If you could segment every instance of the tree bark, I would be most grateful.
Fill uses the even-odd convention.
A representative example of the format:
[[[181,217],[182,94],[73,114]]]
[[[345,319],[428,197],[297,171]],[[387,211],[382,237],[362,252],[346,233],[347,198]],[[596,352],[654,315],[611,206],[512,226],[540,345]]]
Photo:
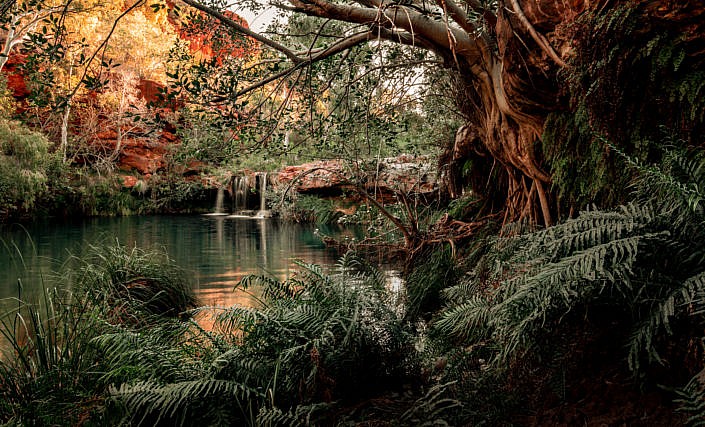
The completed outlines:
[[[493,168],[501,168],[506,195],[503,205],[508,221],[523,219],[547,225],[552,223],[555,209],[547,189],[551,184],[551,176],[543,169],[541,155],[537,150],[547,114],[557,108],[558,92],[555,83],[557,72],[566,66],[567,40],[558,49],[547,34],[553,32],[564,17],[584,9],[585,5],[579,0],[568,5],[542,0],[501,0],[496,10],[487,10],[476,0],[467,1],[462,5],[455,0],[437,0],[433,3],[414,0],[402,3],[388,0],[359,0],[355,2],[336,2],[324,0],[288,0],[286,9],[294,12],[361,25],[368,29],[368,35],[363,41],[359,34],[353,35],[361,42],[383,40],[413,45],[434,52],[443,59],[445,64],[461,76],[467,97],[461,103],[468,123],[475,131],[474,145],[481,145],[467,154],[482,152],[493,160]],[[256,39],[280,53],[293,64],[292,70],[347,49],[350,40],[336,41],[340,49],[329,48],[324,54],[319,51],[302,54],[257,34]],[[192,0],[183,1],[221,20],[223,24],[249,35],[217,12]],[[448,156],[453,165],[444,165],[457,186],[457,171],[452,171],[464,162],[457,151]],[[537,10],[544,13],[540,27],[535,24]],[[461,191],[454,187],[450,194],[456,198]]]

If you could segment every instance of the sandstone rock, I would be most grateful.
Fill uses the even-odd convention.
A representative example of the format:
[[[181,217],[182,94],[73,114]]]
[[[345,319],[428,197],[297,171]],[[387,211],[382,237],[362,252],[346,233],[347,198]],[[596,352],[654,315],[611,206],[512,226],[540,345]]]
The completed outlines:
[[[122,183],[123,187],[128,188],[132,188],[137,184],[138,180],[138,178],[134,176],[130,175],[123,175],[121,176],[122,180]]]
[[[432,163],[427,158],[420,158],[408,155],[402,155],[397,157],[383,159],[377,164],[369,165],[363,177],[358,176],[356,182],[369,192],[374,192],[381,197],[388,197],[398,192],[431,193],[437,190],[437,183]],[[285,167],[278,173],[276,181],[278,186],[292,186],[300,193],[314,193],[328,195],[350,191],[355,191],[356,184],[348,181],[350,174],[342,160],[326,160]]]
[[[278,174],[277,180],[279,184],[286,185],[291,184],[294,180],[298,181],[293,184],[297,191],[304,193],[315,192],[319,192],[326,189],[338,188],[345,183],[345,172],[343,168],[343,162],[339,160],[323,160],[294,166],[288,166],[282,169]]]
[[[25,82],[21,67],[26,60],[26,55],[22,54],[11,54],[3,69],[3,73],[6,75],[8,89],[14,98],[18,100],[25,100],[30,94]]]

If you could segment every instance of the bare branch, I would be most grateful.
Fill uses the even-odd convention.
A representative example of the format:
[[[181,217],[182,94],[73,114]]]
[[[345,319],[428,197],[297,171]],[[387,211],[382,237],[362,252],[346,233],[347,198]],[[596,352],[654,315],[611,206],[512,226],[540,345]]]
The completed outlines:
[[[473,37],[465,31],[453,28],[447,29],[444,23],[434,20],[412,8],[396,5],[390,5],[383,8],[367,8],[333,3],[323,0],[289,0],[296,11],[315,16],[343,20],[347,22],[365,24],[382,27],[391,30],[404,30],[414,35],[420,35],[428,42],[439,48],[450,50],[463,57],[471,64],[477,62],[481,56],[481,45],[484,45],[483,41]],[[447,32],[452,34],[452,46]]]
[[[3,0],[0,4],[0,19],[4,17],[9,10],[13,7],[16,2],[16,0]]]
[[[310,55],[307,59],[300,59],[294,66],[273,75],[237,92],[234,96],[236,98],[264,86],[269,83],[289,75],[297,70],[316,62],[327,58],[360,44],[377,38],[377,35],[370,31],[355,34],[339,41],[319,52],[314,55]]]

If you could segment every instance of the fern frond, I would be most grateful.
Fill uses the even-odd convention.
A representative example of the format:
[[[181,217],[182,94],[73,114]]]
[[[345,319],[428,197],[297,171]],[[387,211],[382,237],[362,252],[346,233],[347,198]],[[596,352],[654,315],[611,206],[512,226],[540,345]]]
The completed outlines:
[[[263,380],[268,382],[271,369],[269,365],[270,361],[263,357],[258,358],[250,357],[239,348],[235,348],[216,357],[211,364],[212,371],[214,376],[221,378],[225,376],[243,384],[260,384]]]
[[[447,288],[442,291],[442,295],[445,301],[447,301],[449,305],[456,303],[461,303],[467,299],[477,295],[480,291],[480,286],[475,277],[477,275],[473,274],[462,279],[458,284]]]
[[[151,382],[141,382],[130,385],[124,384],[111,391],[112,396],[117,399],[133,413],[142,415],[141,419],[135,420],[139,425],[146,421],[148,416],[155,418],[148,421],[158,425],[160,421],[172,421],[182,425],[189,419],[189,411],[202,405],[210,400],[225,400],[238,403],[245,408],[247,400],[251,398],[263,398],[262,394],[244,385],[231,381],[205,378],[197,380],[173,383],[162,385]],[[207,413],[200,416],[207,419]],[[190,414],[194,416],[199,414]]]
[[[289,281],[280,281],[275,278],[253,274],[244,276],[237,285],[236,287],[245,290],[252,288],[263,288],[263,300],[259,300],[260,304],[265,304],[269,301],[284,299],[293,299],[299,294],[299,288],[295,284]]]
[[[678,411],[688,413],[690,416],[687,421],[688,426],[705,426],[705,387],[702,381],[704,372],[701,371],[691,379],[685,387],[677,391],[678,398],[674,402],[679,405]]]
[[[256,419],[257,425],[262,426],[289,426],[294,427],[303,426],[318,425],[317,421],[322,417],[330,414],[335,407],[335,403],[322,402],[308,405],[298,405],[294,408],[286,412],[277,407],[267,408],[261,408]]]
[[[399,417],[399,424],[404,425],[446,426],[450,425],[444,418],[450,416],[462,406],[461,402],[455,399],[449,398],[444,396],[455,382],[449,383],[435,385],[428,390],[425,395],[415,401],[413,405]]]
[[[104,334],[94,339],[91,343],[103,352],[104,356],[111,366],[117,367],[116,369],[107,371],[103,376],[105,381],[121,380],[126,370],[130,370],[134,374],[139,373],[140,377],[152,380],[169,381],[181,381],[194,378],[203,373],[200,363],[181,347],[167,331],[153,330],[142,332],[123,331]],[[207,349],[203,348],[201,353],[204,358]]]
[[[639,369],[639,362],[641,354],[646,353],[650,361],[654,360],[661,363],[662,361],[652,341],[663,332],[668,335],[674,334],[670,327],[670,320],[678,314],[678,308],[695,304],[700,300],[697,296],[705,294],[705,271],[701,271],[673,288],[670,292],[653,305],[650,309],[647,316],[639,323],[630,338],[628,346],[629,350],[628,361],[630,369],[635,371]]]
[[[466,340],[471,338],[475,340],[482,340],[488,333],[487,328],[490,322],[491,305],[486,299],[479,296],[474,296],[463,303],[453,307],[445,311],[441,314],[440,319],[434,325],[434,329],[438,330],[441,334],[455,337],[459,339]]]
[[[221,331],[226,334],[236,334],[244,330],[251,328],[260,323],[266,323],[268,320],[266,311],[255,308],[237,305],[233,305],[229,307],[203,307],[199,309],[198,313],[210,313],[215,326]]]

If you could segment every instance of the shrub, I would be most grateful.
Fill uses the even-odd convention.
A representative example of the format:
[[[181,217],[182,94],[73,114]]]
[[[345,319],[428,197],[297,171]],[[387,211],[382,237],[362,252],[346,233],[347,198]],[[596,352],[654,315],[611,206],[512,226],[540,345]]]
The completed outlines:
[[[102,327],[91,305],[79,296],[54,289],[46,290],[42,298],[33,302],[17,301],[15,308],[0,316],[0,349],[3,353],[0,357],[0,421],[12,425],[74,425],[90,416],[98,420],[102,411],[104,384],[100,381],[101,363],[90,341],[101,333]]]
[[[100,246],[92,246],[88,255],[78,261],[78,265],[73,267],[78,272],[68,280],[79,284],[79,288],[95,304],[108,310],[108,320],[140,323],[152,316],[162,316],[175,317],[197,306],[192,286],[183,270],[176,265],[165,252],[158,250],[147,250],[135,247],[129,248],[116,242],[115,244]]]
[[[335,224],[342,214],[336,210],[334,202],[330,200],[308,195],[299,195],[296,200],[293,214],[298,222],[304,222],[320,224]]]
[[[430,315],[440,309],[442,304],[441,291],[455,282],[459,273],[456,267],[452,252],[452,248],[443,246],[426,249],[424,254],[417,255],[417,259],[424,261],[415,264],[407,276],[406,286],[407,294],[407,317],[414,318],[420,315]]]
[[[13,217],[27,214],[50,195],[51,178],[62,172],[61,159],[49,152],[50,143],[43,135],[30,130],[16,122],[0,118],[0,217]]]
[[[163,379],[175,371],[175,366],[155,362],[179,351],[176,338],[190,340],[183,327],[190,324],[172,320],[175,316],[196,305],[191,286],[184,274],[163,252],[143,250],[115,244],[92,248],[87,257],[67,262],[61,274],[49,275],[58,287],[74,291],[46,290],[42,299],[32,302],[23,301],[22,295],[15,300],[15,308],[0,316],[0,348],[4,353],[0,357],[0,421],[16,425],[77,425],[89,419],[100,425],[105,425],[112,412],[107,410],[106,399],[110,382],[132,379],[148,372],[158,372]],[[108,358],[100,344],[115,331],[143,339],[129,342],[144,353],[156,348],[156,337],[169,337],[158,342],[160,353],[134,360],[129,358],[130,351]],[[179,365],[179,369],[189,370],[192,365]],[[195,339],[189,341],[189,345],[199,345]]]

